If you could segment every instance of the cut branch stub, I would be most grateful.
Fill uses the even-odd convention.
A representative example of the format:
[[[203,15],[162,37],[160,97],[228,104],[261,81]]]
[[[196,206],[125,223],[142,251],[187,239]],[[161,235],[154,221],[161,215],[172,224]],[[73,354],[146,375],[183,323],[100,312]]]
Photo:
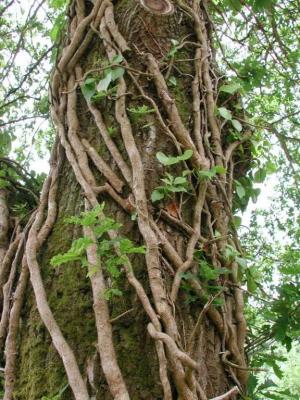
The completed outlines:
[[[174,11],[174,7],[172,3],[168,0],[140,0],[140,5],[148,11],[154,14],[163,16],[172,14]]]

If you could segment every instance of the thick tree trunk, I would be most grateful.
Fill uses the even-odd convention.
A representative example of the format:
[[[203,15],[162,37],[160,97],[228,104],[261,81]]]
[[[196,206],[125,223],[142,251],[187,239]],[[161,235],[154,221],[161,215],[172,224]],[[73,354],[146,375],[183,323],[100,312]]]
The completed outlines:
[[[8,330],[6,362],[6,399],[33,400],[56,394],[69,382],[68,387],[62,395],[63,399],[187,399],[236,398],[238,389],[244,392],[247,376],[243,349],[246,330],[243,314],[243,301],[237,275],[237,264],[234,258],[226,256],[226,249],[239,249],[232,221],[233,177],[236,173],[233,153],[247,137],[246,132],[238,141],[230,143],[226,138],[227,127],[215,116],[218,81],[211,48],[209,18],[206,4],[182,2],[173,5],[166,0],[144,1],[119,0],[113,5],[107,0],[88,2],[77,0],[69,8],[69,28],[62,52],[52,76],[51,93],[52,116],[58,132],[58,139],[53,152],[51,173],[44,187],[40,207],[33,219],[26,246],[26,252],[15,294]],[[83,235],[81,229],[67,223],[66,218],[105,201],[104,214],[123,224],[120,233],[138,245],[146,245],[146,255],[130,255],[122,267],[117,284],[123,295],[106,301],[103,293],[112,283],[104,261],[99,260],[93,245],[87,250],[88,262],[99,267],[88,279],[87,270],[78,263],[68,263],[54,269],[49,263],[52,257],[69,249],[73,240]],[[109,83],[114,89],[101,98],[84,98],[79,85],[87,85],[87,78],[103,79],[104,73],[116,72],[118,68],[126,73]],[[188,169],[187,190],[163,192],[166,196],[159,202],[150,202],[151,194],[167,173],[184,178],[183,171]],[[157,152],[177,156],[187,150],[192,150],[191,158],[166,168],[156,157]],[[19,300],[23,304],[19,326],[14,323],[19,314],[15,304]],[[31,282],[23,293],[29,269]],[[87,227],[84,234],[93,237],[93,233]],[[14,365],[13,349],[17,350],[17,359]],[[222,266],[231,271],[219,273]],[[112,239],[116,232],[108,232]],[[105,218],[101,210],[98,217]]]

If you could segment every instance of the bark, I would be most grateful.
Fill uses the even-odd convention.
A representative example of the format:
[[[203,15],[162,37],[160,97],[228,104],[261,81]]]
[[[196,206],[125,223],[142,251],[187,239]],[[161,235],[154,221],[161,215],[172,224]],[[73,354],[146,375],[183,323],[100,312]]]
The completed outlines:
[[[132,399],[159,400],[233,399],[246,390],[247,372],[244,351],[246,327],[236,261],[225,256],[228,245],[240,252],[232,220],[233,177],[238,174],[235,164],[239,148],[250,134],[243,131],[240,141],[229,143],[226,139],[227,128],[216,116],[219,80],[213,56],[207,3],[179,2],[172,4],[167,0],[145,1],[119,0],[112,4],[109,0],[82,1],[72,1],[68,10],[69,26],[62,50],[51,78],[51,112],[58,134],[51,158],[51,171],[44,185],[38,209],[22,233],[25,245],[22,267],[17,266],[20,254],[14,259],[8,247],[2,281],[14,294],[14,300],[5,304],[12,309],[3,330],[6,335],[5,400],[31,400],[54,396],[67,384],[61,399]],[[99,213],[100,221],[108,216],[123,224],[119,232],[110,229],[107,238],[116,241],[113,250],[119,257],[121,250],[115,238],[121,235],[146,248],[146,253],[124,256],[117,282],[113,282],[106,265],[97,252],[97,240],[92,229],[67,224],[65,218],[93,208],[103,202],[107,205]],[[86,276],[88,271],[78,261],[54,268],[49,264],[52,257],[69,249],[74,239],[84,234],[94,242],[87,250],[90,278]],[[80,88],[90,76],[100,80],[107,71],[122,68],[125,73],[109,85],[115,89],[99,100],[84,98]],[[151,203],[151,195],[167,172],[177,177],[189,168],[188,191],[172,192],[158,203]],[[171,167],[164,166],[155,158],[158,152],[176,156],[192,149],[192,158]],[[229,272],[208,280],[201,271],[204,264],[216,271],[225,266]],[[210,179],[199,178],[199,171],[206,171],[216,166],[225,168],[227,173],[218,173]],[[123,296],[107,300],[104,293],[116,283]],[[136,110],[145,104],[149,107],[143,115],[137,115]],[[30,285],[25,285],[30,274]]]

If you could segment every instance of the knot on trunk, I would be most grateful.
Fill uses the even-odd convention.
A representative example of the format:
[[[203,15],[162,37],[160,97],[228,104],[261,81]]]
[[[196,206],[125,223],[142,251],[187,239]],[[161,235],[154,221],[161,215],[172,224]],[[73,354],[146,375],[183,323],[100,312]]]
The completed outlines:
[[[174,8],[172,3],[168,0],[140,0],[140,5],[148,11],[154,14],[163,16],[172,14],[174,12]]]

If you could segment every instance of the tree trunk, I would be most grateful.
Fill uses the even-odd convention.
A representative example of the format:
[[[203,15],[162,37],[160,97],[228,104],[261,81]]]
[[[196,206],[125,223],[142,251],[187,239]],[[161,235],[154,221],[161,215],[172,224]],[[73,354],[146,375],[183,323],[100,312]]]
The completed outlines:
[[[243,350],[246,331],[236,258],[240,251],[232,219],[233,182],[239,173],[235,166],[240,164],[240,148],[249,135],[243,131],[237,141],[227,139],[230,128],[216,114],[219,80],[211,45],[211,28],[208,4],[184,1],[172,4],[167,0],[119,0],[112,4],[108,0],[80,1],[71,3],[68,12],[69,26],[62,50],[51,78],[51,109],[58,136],[51,158],[51,171],[43,189],[40,206],[29,222],[25,255],[18,269],[18,281],[12,303],[6,343],[5,399],[31,400],[54,396],[68,383],[61,399],[181,399],[237,398],[239,391],[244,393],[247,380],[247,369]],[[101,259],[93,229],[67,223],[66,218],[94,208],[103,202],[106,208],[98,208],[100,221],[110,217],[123,225],[118,231],[109,230],[106,238],[115,239],[116,235],[128,238],[137,246],[145,245],[145,254],[126,254],[117,277],[111,276],[106,258]],[[86,249],[90,272],[77,261],[54,268],[50,263],[52,257],[69,249],[73,241],[84,234],[94,242]],[[225,100],[220,94],[218,102],[233,106],[235,99],[229,95]],[[107,297],[107,290],[113,288],[123,295]],[[115,240],[114,253],[122,251]],[[157,201],[150,195],[154,192],[161,198]],[[29,274],[31,284],[25,285]]]

